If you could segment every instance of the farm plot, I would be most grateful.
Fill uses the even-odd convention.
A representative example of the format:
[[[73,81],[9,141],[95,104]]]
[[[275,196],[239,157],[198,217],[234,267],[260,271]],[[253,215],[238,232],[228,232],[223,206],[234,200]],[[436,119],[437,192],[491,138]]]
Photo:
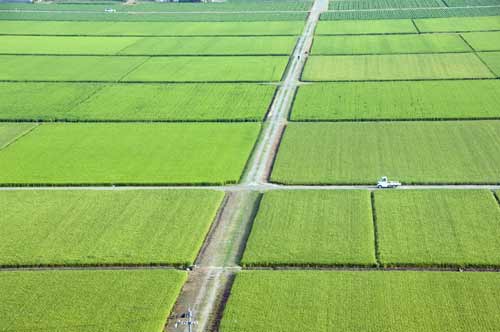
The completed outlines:
[[[498,168],[500,161],[500,121],[454,121],[450,122],[365,122],[343,123],[295,123],[289,124],[284,135],[271,178],[272,182],[300,184],[374,184],[380,176],[385,175],[408,184],[415,183],[500,183]]]
[[[242,261],[242,265],[267,266],[296,265],[310,266],[327,265],[375,265],[373,226],[369,191],[274,191],[265,194],[251,232]]]
[[[299,35],[305,22],[297,21],[253,22],[149,22],[145,24],[142,22],[95,22],[75,21],[71,22],[59,21],[4,21],[0,20],[0,28],[1,34],[8,35],[48,35],[99,36],[212,36],[247,36],[270,35]]]
[[[296,43],[296,38],[289,36],[263,37],[75,37],[53,36],[0,36],[0,54],[36,54],[59,55],[161,55],[248,55],[256,54],[263,55],[286,55],[290,53]]]
[[[500,323],[500,274],[496,273],[418,272],[390,272],[372,271],[368,272],[298,271],[245,271],[238,273],[225,309],[221,325],[221,332],[249,332],[282,331],[296,332],[333,331],[355,332],[364,331],[405,331],[410,332],[433,331],[448,331],[465,332],[473,330],[488,332],[496,331]]]
[[[256,123],[228,124],[203,123],[197,124],[106,124],[44,124],[39,126],[28,135],[0,151],[0,183],[21,184],[209,184],[235,183],[239,180],[260,129],[260,125]]]
[[[412,190],[397,192],[375,192],[375,199],[380,257],[382,264],[386,266],[483,266],[500,266],[500,207],[491,192],[486,190]]]
[[[416,19],[415,24],[421,32],[456,32],[479,31],[500,30],[500,17],[496,16],[486,16],[484,17],[455,17],[431,19]]]
[[[167,37],[143,38],[135,43],[121,50],[119,53],[126,55],[287,55],[291,53],[296,43],[296,37],[285,36],[251,37]]]
[[[17,138],[21,136],[36,126],[36,124],[28,123],[15,123],[17,124],[0,123],[0,149],[4,148],[4,147],[12,142]]]
[[[180,57],[155,57],[151,58],[135,70],[124,77],[122,81],[161,82],[208,82],[213,81],[222,82],[239,81],[250,82],[279,81],[283,74],[289,58],[285,56],[274,56],[270,57],[260,56],[237,56],[231,57],[227,56],[211,57],[213,56],[201,57]]]
[[[2,230],[0,245],[0,266],[33,266],[48,265],[52,266],[83,265],[164,265],[191,266],[195,259],[223,197],[223,193],[212,191],[153,190],[126,191],[52,190],[30,191],[21,190],[0,192],[0,204],[2,208],[0,223]]]
[[[416,8],[444,7],[444,3],[439,0],[375,0],[377,1],[369,0],[341,0],[339,1],[330,1],[329,6],[329,10],[353,10],[376,9]]]
[[[298,121],[360,120],[400,119],[461,119],[500,118],[500,80],[455,80],[453,81],[412,81],[390,82],[354,82],[320,83],[301,86],[298,90],[291,116],[291,120]]]
[[[121,57],[99,56],[40,56],[0,55],[0,80],[17,81],[118,81],[125,75],[146,61],[148,57]]]
[[[351,20],[339,20],[337,21],[319,21],[316,30],[316,35],[347,35],[370,34],[413,34],[418,32],[413,24],[411,20],[363,20],[359,21]],[[0,28],[2,23],[0,22]]]
[[[115,332],[130,330],[141,332],[160,332],[186,278],[186,272],[170,270],[149,270],[115,271],[47,271],[1,272],[0,277],[0,290],[2,297],[0,308],[2,315],[0,322],[0,331],[23,331],[34,330],[72,332],[102,331]]]
[[[500,31],[497,32],[476,32],[466,33],[462,34],[463,38],[477,51],[500,51]]]
[[[478,53],[479,57],[483,60],[488,67],[496,76],[496,77],[500,77],[500,52],[484,52],[482,53]]]
[[[472,52],[471,48],[457,35],[432,34],[426,35],[381,35],[359,36],[319,36],[315,37],[311,53],[315,55],[370,54],[432,53]]]
[[[481,78],[490,78],[494,77],[487,67],[473,54],[463,53],[446,53],[442,54],[414,54],[380,55],[334,56],[313,56],[309,58],[304,70],[302,77],[304,81],[359,81],[372,80],[376,81],[385,80],[446,79]]]
[[[259,56],[211,57],[156,57],[152,58],[136,56],[18,56],[5,55],[0,57],[0,80],[19,81],[109,81],[168,82],[191,81],[195,82],[214,81],[279,81],[287,64],[288,57],[281,56],[269,57]]]
[[[14,82],[10,83],[0,83],[0,120],[17,120],[52,121],[56,120],[83,121],[237,121],[261,121],[270,105],[276,87],[268,85],[246,84],[112,84],[86,83],[35,83]]]
[[[126,12],[119,12],[110,14],[103,11],[95,12],[75,12],[53,11],[19,11],[15,12],[0,12],[0,20],[22,20],[31,21],[35,20],[42,21],[72,21],[121,22],[190,22],[251,22],[274,21],[300,21],[304,22],[307,16],[307,12],[292,11],[288,12],[227,12],[199,13],[195,12],[191,13],[152,13],[144,12],[140,13]]]

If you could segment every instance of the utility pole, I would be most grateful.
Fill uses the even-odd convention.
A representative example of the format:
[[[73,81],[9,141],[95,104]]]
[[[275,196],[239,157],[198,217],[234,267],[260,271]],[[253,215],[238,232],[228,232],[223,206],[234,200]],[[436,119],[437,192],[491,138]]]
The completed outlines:
[[[181,319],[178,319],[175,325],[175,328],[179,328],[181,326],[187,326],[188,328],[188,332],[193,332],[193,326],[198,324],[198,323],[194,318],[193,312],[188,306],[188,310],[184,313],[183,312],[180,316]]]

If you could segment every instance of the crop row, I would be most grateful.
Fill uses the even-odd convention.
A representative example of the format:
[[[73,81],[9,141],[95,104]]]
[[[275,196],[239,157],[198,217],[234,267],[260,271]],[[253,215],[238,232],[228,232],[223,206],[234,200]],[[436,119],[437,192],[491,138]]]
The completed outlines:
[[[351,20],[319,21],[315,34],[324,35],[347,35],[370,34],[408,34],[442,32],[458,32],[489,31],[500,30],[500,19],[496,16],[488,16],[484,17],[460,17],[421,19],[410,20],[408,19],[364,20]]]
[[[371,0],[340,0],[338,1],[334,0],[329,2],[329,10],[353,10],[376,9],[386,9],[409,8],[418,8],[441,7],[445,7],[444,3],[440,0]]]
[[[310,266],[374,266],[378,264],[385,266],[500,266],[500,257],[496,254],[500,249],[500,207],[492,193],[486,190],[417,190],[377,192],[360,191],[303,190],[299,191],[274,191],[265,193],[253,226],[242,261],[245,266],[285,266],[289,265]]]
[[[363,20],[367,19],[371,20],[384,19],[399,19],[422,18],[464,17],[483,16],[496,16],[500,15],[500,6],[493,7],[469,7],[465,8],[461,7],[439,7],[429,8],[401,9],[397,10],[391,9],[348,11],[329,11],[321,14],[321,20]]]
[[[146,24],[139,22],[98,22],[72,21],[18,21],[0,20],[0,30],[3,35],[52,35],[103,36],[212,36],[210,35],[241,36],[276,35],[299,35],[304,24],[305,23],[296,21],[256,22],[149,22]]]
[[[419,120],[426,119],[430,120],[445,119],[500,119],[500,80],[451,80],[447,81],[350,82],[318,83],[300,86],[297,93],[290,118],[294,121],[346,121],[369,120]]]
[[[271,103],[276,87],[269,85],[247,84],[207,84],[203,83],[185,84],[115,84],[93,83],[34,83],[13,82],[9,83],[0,83],[0,119],[18,121],[184,121],[262,121]]]
[[[279,81],[283,74],[288,61],[288,56],[201,56],[196,57],[186,56],[160,57],[126,56],[42,56],[20,55],[2,55],[0,59],[0,80],[13,81],[69,81],[76,82],[80,81],[123,82],[225,82],[244,81],[248,82]]]
[[[0,309],[2,316],[0,323],[0,331],[25,331],[29,330],[86,332],[91,331],[99,331],[116,332],[130,330],[144,332],[157,332],[161,331],[187,276],[187,272],[171,270],[140,270],[126,271],[95,270],[91,271],[16,271],[0,273],[0,291],[2,298]]]
[[[0,20],[40,21],[67,21],[108,22],[148,22],[187,22],[251,22],[274,21],[305,21],[308,12],[291,11],[289,12],[248,12],[250,13],[241,12],[185,13],[149,13],[145,12],[139,13],[129,13],[125,12],[107,13],[103,11],[95,12],[80,12],[46,11],[40,12],[32,11],[15,11],[11,12],[0,12]]]
[[[58,55],[286,55],[290,54],[294,47],[297,38],[291,36],[241,37],[73,37],[51,36],[0,36],[0,54],[35,54]]]
[[[496,184],[500,183],[498,168],[500,161],[500,121],[441,121],[377,122],[290,123],[285,131],[271,177],[272,182],[291,184],[374,184],[380,176],[385,175],[408,184]]]
[[[235,183],[239,181],[260,130],[260,123],[242,123],[220,124],[212,123],[184,124],[162,123],[136,124],[130,123],[112,124],[106,123],[92,124],[88,123],[54,124],[18,124],[6,123],[0,125],[0,139],[7,141],[14,139],[26,131],[26,125],[33,127],[31,131],[0,151],[0,184],[72,184],[77,185],[92,184],[214,184]],[[12,128],[19,128],[17,134]]]
[[[353,332],[366,331],[378,332],[383,331],[447,331],[464,332],[471,331],[496,332],[500,323],[500,273],[416,272],[362,272],[304,271],[244,271],[238,273],[224,312],[220,330],[224,332],[255,332],[278,331],[298,332],[331,331]]]

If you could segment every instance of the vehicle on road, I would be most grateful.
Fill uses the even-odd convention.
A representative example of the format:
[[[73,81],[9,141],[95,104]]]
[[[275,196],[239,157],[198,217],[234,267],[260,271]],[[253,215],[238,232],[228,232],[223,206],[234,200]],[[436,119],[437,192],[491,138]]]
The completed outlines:
[[[387,177],[388,176],[384,176],[380,178],[377,183],[377,188],[384,188],[382,189],[389,188],[395,188],[402,185],[400,184],[402,183],[395,181],[389,181]]]

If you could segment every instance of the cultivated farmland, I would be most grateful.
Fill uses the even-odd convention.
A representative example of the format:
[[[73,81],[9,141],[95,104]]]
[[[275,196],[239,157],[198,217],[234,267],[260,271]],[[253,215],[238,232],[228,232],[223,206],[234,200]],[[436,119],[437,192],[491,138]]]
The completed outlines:
[[[474,80],[472,81],[418,81],[384,82],[349,82],[325,83],[301,86],[296,97],[291,119],[297,121],[373,120],[390,119],[463,119],[500,118],[500,110],[498,106],[500,102],[500,80]]]
[[[123,37],[87,37],[37,36],[0,36],[0,54],[18,54],[79,55],[83,54],[100,55],[289,55],[295,44],[296,38],[291,36],[251,37]]]
[[[19,137],[26,133],[34,127],[35,127],[35,124],[27,123],[18,123],[14,124],[0,123],[0,148],[3,148],[14,141]]]
[[[4,35],[27,35],[90,36],[244,36],[267,35],[299,35],[304,24],[302,21],[291,21],[261,22],[149,22],[145,24],[142,22],[99,22],[77,21],[72,22],[58,21],[4,21],[0,20],[0,29]]]
[[[295,192],[275,191],[265,194],[251,232],[242,262],[245,265],[254,265],[261,266],[272,265],[375,265],[373,227],[369,191],[301,191]]]
[[[487,16],[485,17],[455,17],[435,19],[419,19],[415,20],[415,24],[421,32],[456,32],[479,31],[483,31],[500,30],[500,18],[497,16]]]
[[[488,67],[496,76],[500,78],[500,52],[481,52],[483,53],[478,53],[480,58],[481,58]]]
[[[279,81],[286,66],[287,57],[265,57],[261,56],[247,57],[181,57],[101,56],[13,56],[0,56],[0,80],[19,81],[109,81],[172,82],[195,81],[199,82],[212,81]]]
[[[67,265],[166,265],[189,266],[193,263],[223,197],[223,192],[205,191],[169,191],[161,190],[139,191],[22,191],[0,192],[0,204],[3,208],[0,223],[2,230],[0,245],[0,266]]]
[[[500,161],[500,121],[451,121],[449,122],[389,122],[297,123],[289,124],[280,147],[271,178],[273,182],[292,184],[373,184],[382,174],[398,179],[405,183],[464,183],[468,184],[487,183],[500,183],[498,168]]]
[[[398,35],[354,36],[319,36],[315,38],[314,44],[312,50],[312,55],[359,54],[390,54],[413,53],[436,53],[459,52],[471,52],[470,47],[457,35],[435,34],[437,35],[428,34],[430,35]]]
[[[438,79],[493,78],[494,76],[486,66],[473,54],[459,54],[446,53],[442,54],[423,54],[373,55],[341,56],[311,56],[306,65],[302,78],[307,81],[328,81],[401,80]],[[485,59],[486,63],[496,61],[496,57],[487,54],[493,60]]]
[[[500,51],[500,31],[498,32],[476,32],[466,33],[462,34],[463,38],[477,51]]]
[[[261,126],[255,123],[237,124],[104,124],[100,124],[43,124],[8,147],[0,151],[0,183],[23,184],[191,184],[238,183]]]
[[[93,83],[38,83],[13,82],[9,83],[0,83],[0,120],[40,120],[51,121],[55,120],[84,121],[205,121],[261,121],[269,107],[276,88],[270,85],[244,84],[115,84]]]
[[[454,265],[463,266],[500,266],[500,209],[496,200],[490,191],[456,190],[447,190],[422,191],[413,190],[402,192],[375,192],[375,199],[380,257],[382,264],[392,266],[410,265],[421,266],[435,265],[448,266]]]
[[[391,33],[396,34],[396,33],[403,34],[413,34],[418,32],[413,24],[411,20],[364,20],[360,21],[348,20],[339,21],[320,21],[317,27],[316,34],[321,35],[347,35],[370,34],[387,34]],[[0,20],[0,27],[2,23]]]
[[[498,311],[500,304],[500,275],[496,273],[416,272],[382,272],[378,271],[352,272],[302,271],[244,271],[237,275],[222,321],[221,332],[244,332],[285,331],[295,332],[324,331],[338,330],[347,332],[370,331],[406,331],[410,332],[431,331],[470,331],[472,325],[480,331],[495,332],[500,323],[500,315]]]
[[[4,272],[0,273],[0,291],[2,292],[0,330],[5,331],[11,330],[18,331],[38,329],[48,331],[72,331],[76,332],[101,331],[117,332],[127,330],[161,332],[165,318],[169,313],[186,278],[186,272],[169,270],[136,270],[134,271],[48,271]]]

